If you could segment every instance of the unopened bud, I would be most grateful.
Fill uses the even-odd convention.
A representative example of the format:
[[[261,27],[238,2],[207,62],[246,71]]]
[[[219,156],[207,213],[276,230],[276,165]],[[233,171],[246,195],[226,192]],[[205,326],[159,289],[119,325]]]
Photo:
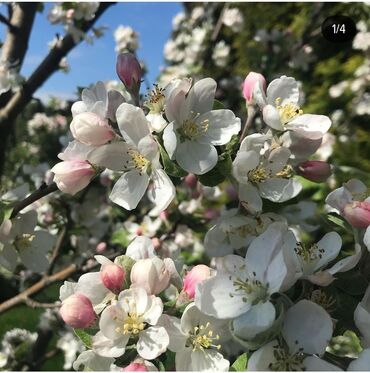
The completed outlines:
[[[96,248],[96,252],[99,253],[103,253],[107,248],[107,244],[105,242],[101,242],[97,244]]]
[[[74,328],[87,328],[91,326],[94,322],[96,318],[96,315],[91,302],[90,299],[83,295],[78,293],[75,293],[64,300],[60,309],[60,314],[65,323],[70,326]]]
[[[252,103],[253,101],[253,92],[257,84],[260,84],[261,87],[264,91],[266,88],[266,81],[263,75],[259,73],[251,72],[250,72],[245,79],[243,85],[243,95],[247,102],[248,103]]]
[[[189,188],[194,189],[196,188],[197,184],[197,177],[193,174],[189,173],[184,179],[184,182]]]
[[[367,228],[370,224],[370,202],[365,202],[355,201],[351,203],[349,203],[345,206],[343,214],[346,219],[353,227],[358,228]]]
[[[122,286],[124,282],[125,278],[125,272],[123,268],[115,264],[106,264],[102,266],[102,268],[100,274],[101,279],[105,287],[114,293],[117,294],[122,290]]]
[[[194,266],[189,272],[188,272],[184,278],[183,284],[183,291],[188,295],[190,299],[193,299],[195,295],[195,291],[197,284],[201,283],[202,282],[208,278],[211,277],[211,269],[207,266],[202,264]]]
[[[310,161],[306,161],[300,164],[298,168],[299,174],[305,178],[311,181],[316,182],[322,182],[326,180],[331,174],[331,166],[327,162],[321,161],[314,160]]]
[[[136,58],[132,53],[126,52],[128,53],[123,53],[119,54],[117,58],[116,71],[118,76],[129,92],[137,95],[139,91],[141,82],[142,70],[140,64]]]

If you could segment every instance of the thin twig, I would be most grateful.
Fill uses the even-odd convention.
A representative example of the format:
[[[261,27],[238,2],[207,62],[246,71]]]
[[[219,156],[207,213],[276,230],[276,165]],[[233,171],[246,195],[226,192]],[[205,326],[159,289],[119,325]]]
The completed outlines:
[[[50,263],[48,271],[48,275],[52,273],[61,248],[65,238],[67,232],[67,228],[65,227],[64,226],[58,236],[57,240],[55,244],[54,249],[51,256]]]
[[[43,184],[35,191],[30,195],[23,200],[16,204],[14,208],[10,217],[11,219],[15,217],[18,213],[26,207],[38,200],[51,193],[55,192],[58,188],[55,182],[52,183],[48,185],[44,184]]]
[[[9,19],[7,19],[4,15],[0,13],[0,22],[5,24],[12,32],[16,32],[18,31],[18,27],[17,27],[10,23]]]
[[[211,37],[211,40],[214,41],[216,40],[218,36],[220,31],[221,31],[222,23],[223,25],[223,20],[225,12],[228,8],[228,4],[226,3],[223,8],[221,12],[215,27]]]
[[[32,299],[28,298],[27,297],[24,301],[24,303],[32,308],[55,308],[60,307],[61,303],[60,302],[48,303],[44,303],[38,302]]]
[[[247,117],[239,142],[241,143],[246,136],[248,132],[248,131],[251,126],[253,122],[254,117],[256,113],[256,110],[254,106],[252,105],[248,105],[247,108]]]

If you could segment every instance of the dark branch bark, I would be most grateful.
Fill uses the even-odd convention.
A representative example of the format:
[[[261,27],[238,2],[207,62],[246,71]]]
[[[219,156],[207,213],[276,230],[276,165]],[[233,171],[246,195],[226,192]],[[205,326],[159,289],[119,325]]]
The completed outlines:
[[[0,175],[2,175],[5,158],[7,140],[13,124],[16,118],[29,102],[36,91],[39,88],[48,80],[53,73],[59,70],[59,64],[64,57],[77,45],[70,34],[67,34],[49,53],[40,64],[19,91],[13,94],[12,96],[0,112]],[[81,30],[85,32],[89,31],[107,8],[115,3],[101,3],[95,16],[94,19],[85,23],[81,26]]]
[[[2,14],[0,14],[0,22],[8,26],[8,27],[12,32],[16,32],[18,29],[17,27],[11,24],[8,18],[7,18]]]
[[[26,198],[15,205],[11,215],[10,217],[11,219],[15,217],[20,211],[34,202],[38,200],[51,193],[55,192],[58,188],[55,182],[54,182],[49,185],[44,185],[46,184],[41,185],[40,188],[31,194]]]

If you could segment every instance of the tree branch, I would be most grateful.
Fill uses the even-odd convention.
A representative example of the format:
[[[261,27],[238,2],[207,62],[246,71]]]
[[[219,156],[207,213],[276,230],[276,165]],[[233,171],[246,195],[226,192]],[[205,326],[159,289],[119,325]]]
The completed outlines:
[[[20,211],[34,202],[38,200],[51,193],[55,192],[58,188],[55,182],[52,183],[48,185],[44,184],[42,184],[38,189],[23,200],[16,204],[14,208],[10,217],[10,219],[14,218]]]
[[[4,16],[4,15],[0,13],[0,22],[5,24],[13,33],[17,31],[18,29],[18,28],[10,23],[9,19]]]
[[[50,77],[55,72],[59,70],[59,65],[61,61],[78,43],[75,42],[71,34],[67,34],[48,54],[24,84],[7,102],[0,112],[0,175],[2,174],[5,158],[7,139],[14,121],[20,112],[22,112],[25,107],[31,99],[36,90],[42,86]],[[93,19],[84,23],[80,28],[84,33],[91,29],[91,28],[109,6],[115,3],[101,3]],[[23,6],[29,5],[30,3],[26,4],[23,4]]]

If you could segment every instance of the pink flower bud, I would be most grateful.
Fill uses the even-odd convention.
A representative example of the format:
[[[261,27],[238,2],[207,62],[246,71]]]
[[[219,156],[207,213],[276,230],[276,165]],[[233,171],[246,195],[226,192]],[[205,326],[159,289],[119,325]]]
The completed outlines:
[[[70,129],[72,133],[73,137],[82,143],[89,145],[97,146],[105,144],[111,140],[115,137],[115,133],[112,127],[108,123],[108,122],[96,114],[91,112],[84,112],[75,116],[72,121],[70,125]]]
[[[217,210],[210,208],[209,208],[204,211],[203,216],[207,219],[211,220],[216,218],[220,216],[220,212]]]
[[[197,184],[197,177],[195,175],[190,173],[184,178],[184,182],[189,188],[194,189],[196,188]]]
[[[169,270],[166,267],[164,261],[157,257],[152,258],[139,260],[133,266],[131,270],[131,281],[132,285],[136,286],[140,286],[146,290],[148,294],[154,295],[158,294],[164,290],[168,287],[171,275]]]
[[[183,289],[182,291],[186,293],[190,299],[194,299],[195,293],[196,285],[200,283],[210,277],[211,277],[211,271],[209,267],[205,265],[201,264],[195,266],[188,272],[184,278],[183,285],[184,283]]]
[[[136,58],[132,53],[123,53],[119,54],[117,58],[116,71],[118,76],[125,86],[129,92],[138,93],[140,87],[141,81],[142,70],[140,64]]]
[[[103,253],[107,248],[107,244],[105,242],[101,242],[97,244],[96,248],[96,252],[99,253]]]
[[[298,168],[299,174],[307,179],[311,181],[318,182],[322,182],[326,180],[331,174],[331,166],[327,162],[314,160],[312,161],[306,161],[300,164]]]
[[[346,219],[353,227],[358,228],[367,228],[370,224],[370,202],[365,202],[356,201],[347,204],[344,208],[343,214]]]
[[[115,264],[104,264],[101,269],[100,274],[101,280],[105,287],[114,293],[117,294],[121,291],[123,283],[125,279],[125,272],[123,268]]]
[[[166,221],[168,219],[169,215],[169,214],[168,210],[164,210],[160,212],[159,216],[162,221]]]
[[[132,362],[134,363],[131,363],[125,367],[120,370],[124,371],[148,371],[148,368],[142,363],[138,363]]]
[[[96,318],[96,315],[93,309],[93,306],[90,300],[85,296],[79,293],[75,293],[64,300],[60,309],[60,314],[65,323],[70,326],[74,328],[86,328],[91,326],[94,322]]]
[[[70,161],[65,161],[57,163],[51,170],[54,174],[54,180],[59,188],[62,192],[74,195],[79,191],[85,188],[90,182],[92,178],[95,174],[95,170],[89,162],[81,160],[72,160]]]
[[[249,104],[253,101],[253,91],[256,85],[256,84],[260,83],[264,91],[266,88],[266,81],[263,75],[259,73],[251,72],[250,72],[245,79],[243,85],[243,95]]]

